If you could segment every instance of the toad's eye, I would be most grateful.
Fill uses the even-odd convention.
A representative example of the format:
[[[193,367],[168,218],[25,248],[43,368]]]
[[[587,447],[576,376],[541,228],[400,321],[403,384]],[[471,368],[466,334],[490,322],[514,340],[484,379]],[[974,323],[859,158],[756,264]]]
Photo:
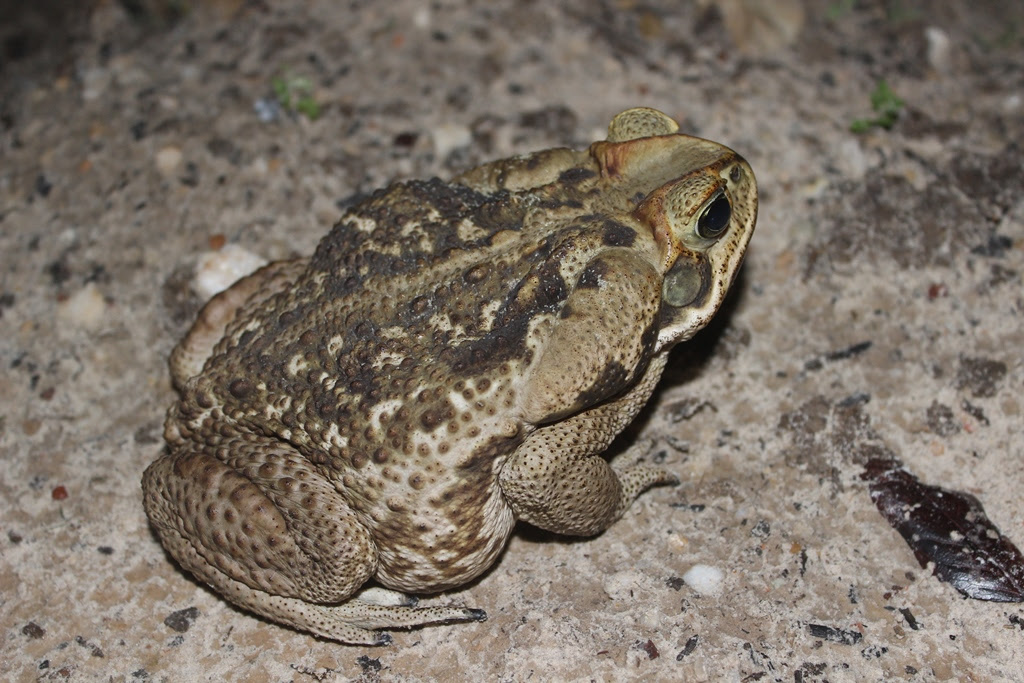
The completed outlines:
[[[720,193],[706,205],[699,216],[696,227],[696,234],[700,237],[706,239],[717,239],[725,230],[729,224],[731,216],[731,206],[728,199],[724,193]]]

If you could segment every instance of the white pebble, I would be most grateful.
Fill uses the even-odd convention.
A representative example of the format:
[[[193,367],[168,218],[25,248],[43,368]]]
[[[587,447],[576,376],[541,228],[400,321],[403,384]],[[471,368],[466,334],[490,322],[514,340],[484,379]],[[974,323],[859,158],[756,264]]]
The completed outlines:
[[[432,137],[437,158],[442,160],[447,158],[452,151],[459,148],[469,146],[472,141],[472,134],[469,128],[463,125],[451,124],[441,124],[432,130]]]
[[[925,36],[927,46],[926,50],[928,62],[935,71],[941,73],[947,73],[952,70],[952,45],[949,37],[941,28],[930,26],[925,29]]]
[[[93,101],[102,97],[107,91],[110,85],[112,79],[112,75],[108,69],[96,67],[82,70],[79,75],[82,85],[82,96],[85,101]]]
[[[430,28],[431,24],[431,17],[430,10],[425,7],[421,7],[414,12],[413,17],[413,25],[418,29],[424,30]]]
[[[414,603],[409,596],[400,592],[377,586],[372,586],[359,591],[354,597],[354,599],[369,604],[381,606],[407,606]]]
[[[864,177],[873,163],[861,146],[860,138],[848,137],[839,145],[837,158],[833,159],[846,176],[852,179],[859,179]]]
[[[697,564],[690,568],[682,577],[685,583],[702,595],[718,596],[721,592],[724,573],[721,569],[709,565]]]
[[[226,289],[239,279],[253,272],[267,263],[267,261],[238,245],[228,244],[218,251],[206,253],[200,256],[197,264],[195,277],[192,285],[197,294],[205,300]]]
[[[180,149],[174,146],[168,146],[159,150],[155,157],[155,161],[158,171],[166,177],[170,177],[175,174],[182,161],[182,153]]]
[[[58,305],[58,315],[63,319],[76,326],[88,328],[96,328],[102,320],[106,307],[106,303],[95,283],[90,282],[67,298]]]

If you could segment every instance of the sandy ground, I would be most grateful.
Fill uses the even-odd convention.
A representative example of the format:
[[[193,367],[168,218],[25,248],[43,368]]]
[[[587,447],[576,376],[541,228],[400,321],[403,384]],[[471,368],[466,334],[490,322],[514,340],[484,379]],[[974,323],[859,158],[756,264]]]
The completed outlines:
[[[99,2],[75,10],[44,0],[3,10],[0,123],[0,676],[13,681],[653,680],[810,681],[1024,680],[1024,610],[1019,604],[969,601],[930,574],[875,508],[859,473],[872,455],[895,455],[927,482],[972,492],[1007,537],[1024,546],[1024,447],[1022,443],[1024,215],[1024,7],[1018,2],[870,2],[806,3],[758,20],[758,2],[723,2],[711,10],[668,1],[438,3],[214,2],[178,14],[155,2]],[[268,260],[311,251],[348,201],[398,178],[447,176],[482,160],[601,138],[611,115],[634,104],[658,107],[681,121],[685,131],[730,144],[750,160],[761,184],[761,217],[738,289],[711,329],[673,354],[667,377],[636,431],[659,440],[682,485],[649,491],[614,527],[598,538],[571,542],[523,527],[493,569],[466,589],[428,599],[486,608],[489,621],[396,632],[389,648],[360,648],[318,640],[237,611],[176,567],[156,542],[141,507],[140,475],[161,450],[163,413],[173,399],[165,359],[202,302],[192,288],[196,260],[231,245]],[[870,97],[882,79],[903,102],[893,127],[850,132],[853,120],[873,118]],[[275,109],[274,78],[308,86],[315,116]],[[720,570],[722,582],[702,585],[686,573],[698,564]]]

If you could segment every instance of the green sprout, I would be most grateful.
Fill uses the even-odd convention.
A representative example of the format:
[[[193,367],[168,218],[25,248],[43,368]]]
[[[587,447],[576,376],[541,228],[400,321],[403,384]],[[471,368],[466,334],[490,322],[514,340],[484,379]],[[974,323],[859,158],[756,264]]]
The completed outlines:
[[[905,102],[895,94],[885,80],[879,80],[875,89],[870,96],[872,109],[877,115],[873,118],[855,119],[850,126],[850,130],[855,133],[863,133],[876,126],[888,130],[893,127]]]
[[[283,75],[275,77],[271,83],[275,97],[283,109],[289,112],[305,115],[309,120],[316,120],[320,114],[320,106],[313,96],[313,84],[307,77]]]
[[[886,8],[886,12],[887,18],[890,23],[897,24],[909,22],[918,19],[921,15],[919,11],[898,0],[894,0],[889,2]]]
[[[886,20],[892,24],[899,24],[918,19],[921,13],[900,0],[890,0],[885,4]],[[827,5],[825,9],[825,15],[827,20],[835,22],[845,18],[853,13],[857,4],[856,0],[835,0]]]
[[[855,0],[839,0],[832,3],[826,8],[826,18],[832,21],[836,21],[849,14],[853,11],[855,4]]]

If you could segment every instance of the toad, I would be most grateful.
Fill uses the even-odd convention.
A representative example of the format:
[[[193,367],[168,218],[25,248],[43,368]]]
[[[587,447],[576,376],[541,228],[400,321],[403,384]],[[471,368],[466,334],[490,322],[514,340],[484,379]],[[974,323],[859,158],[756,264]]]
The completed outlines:
[[[643,446],[610,462],[602,454],[648,400],[674,346],[694,336],[716,313],[736,277],[757,217],[755,176],[743,158],[720,144],[678,133],[676,121],[654,109],[634,108],[612,118],[607,137],[582,152],[562,147],[488,163],[451,179],[398,182],[350,208],[309,257],[271,263],[211,299],[171,356],[171,375],[180,397],[165,420],[166,452],[147,468],[143,481],[145,509],[164,547],[186,569],[230,601],[265,618],[348,644],[382,644],[391,641],[383,629],[487,618],[481,609],[419,605],[408,594],[443,591],[469,582],[496,562],[518,519],[559,534],[589,536],[607,529],[647,487],[678,481],[671,472],[644,462]],[[361,590],[371,580],[388,590]]]

